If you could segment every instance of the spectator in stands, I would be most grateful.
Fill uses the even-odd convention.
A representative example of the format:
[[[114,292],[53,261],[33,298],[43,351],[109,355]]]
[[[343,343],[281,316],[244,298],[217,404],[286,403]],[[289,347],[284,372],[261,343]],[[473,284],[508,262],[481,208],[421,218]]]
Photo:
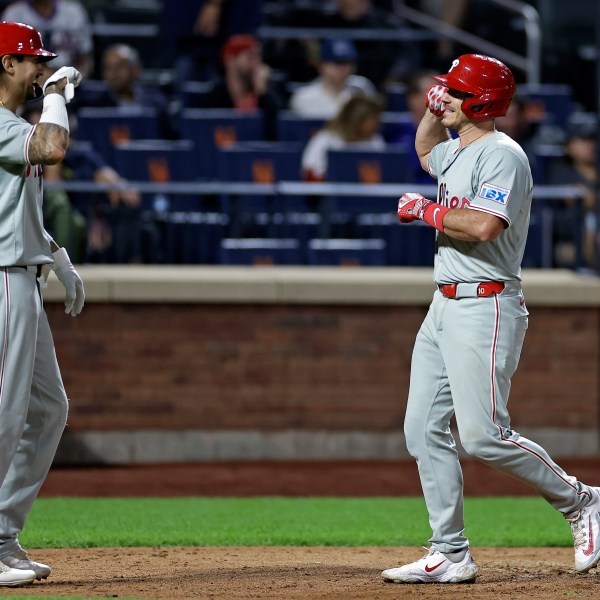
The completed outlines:
[[[221,61],[223,68],[223,74],[212,90],[204,96],[200,108],[233,108],[243,112],[261,110],[263,114],[265,123],[265,130],[264,137],[268,140],[275,140],[277,136],[277,114],[282,104],[281,100],[271,84],[271,69],[262,59],[261,44],[253,35],[235,35],[228,39],[221,49]]]
[[[352,41],[341,38],[324,40],[321,44],[320,58],[318,67],[319,77],[310,83],[297,88],[290,98],[289,106],[291,111],[301,116],[315,118],[331,119],[338,113],[340,109],[351,96],[358,92],[368,95],[376,95],[375,86],[367,78],[354,74],[357,57],[356,47]]]
[[[329,150],[334,150],[350,148],[372,150],[380,150],[385,149],[385,141],[379,132],[380,126],[380,117],[383,110],[383,102],[379,98],[365,95],[361,93],[353,96],[343,105],[338,114],[321,130],[316,133],[308,142],[302,156],[302,172],[304,181],[324,181],[327,177],[327,154]]]
[[[57,53],[58,57],[49,62],[47,66],[51,71],[64,66],[73,66],[82,73],[84,79],[89,75],[93,68],[93,40],[88,16],[86,11],[78,0],[17,0],[7,6],[1,16],[1,20],[25,23],[34,27],[42,34],[47,48],[53,52]]]
[[[391,40],[382,40],[377,37],[376,30],[386,29],[396,31],[400,25],[399,20],[390,12],[373,5],[372,0],[335,0],[335,7],[333,12],[329,14],[325,13],[323,19],[319,20],[317,26],[335,29],[349,29],[365,31],[372,31],[374,35],[373,39],[361,39],[355,41],[357,53],[356,66],[357,74],[367,77],[378,89],[382,89],[392,66],[403,49],[400,44]],[[340,37],[344,33],[340,31]]]
[[[522,147],[528,156],[533,177],[535,183],[542,183],[544,175],[544,162],[540,153],[546,145],[555,147],[564,142],[565,132],[557,126],[538,122],[531,119],[528,112],[527,99],[515,95],[505,116],[496,118],[496,128],[510,136]]]
[[[44,213],[49,217],[48,230],[56,235],[55,239],[66,247],[70,244],[74,251],[74,262],[104,262],[119,263],[140,262],[141,197],[138,191],[125,188],[106,193],[90,194],[67,194],[58,190],[44,190]],[[126,181],[112,168],[86,142],[78,142],[72,137],[64,161],[55,167],[44,168],[44,179],[50,182],[77,180],[112,185],[125,185]],[[31,105],[22,116],[33,124],[37,123],[41,115],[41,105]]]
[[[110,107],[125,106],[135,106],[152,108],[157,111],[159,130],[161,137],[171,139],[178,137],[172,123],[173,119],[169,111],[168,100],[158,86],[151,86],[140,83],[143,68],[137,50],[130,45],[122,44],[114,44],[105,49],[102,56],[102,79],[106,85],[105,89],[88,91],[83,84],[76,106]]]
[[[176,78],[175,85],[184,81],[199,80],[208,80],[219,76],[220,58],[220,50],[227,39],[234,35],[243,34],[254,35],[263,21],[263,0],[169,0],[164,2],[160,19],[161,41],[165,43],[161,48],[166,68],[175,65]]]
[[[554,205],[554,259],[556,267],[578,267],[577,249],[580,243],[584,267],[597,269],[596,243],[597,235],[597,212],[595,192],[598,178],[596,165],[597,133],[596,118],[573,123],[570,127],[564,147],[565,155],[553,161],[547,171],[546,183],[552,185],[570,185],[579,187],[582,194],[582,200],[566,199]],[[581,210],[577,210],[579,201]]]

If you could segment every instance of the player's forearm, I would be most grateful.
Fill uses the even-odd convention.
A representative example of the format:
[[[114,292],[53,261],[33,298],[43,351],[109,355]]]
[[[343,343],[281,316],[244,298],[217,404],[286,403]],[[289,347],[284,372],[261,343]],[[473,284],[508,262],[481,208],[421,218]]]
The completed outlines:
[[[416,132],[415,143],[415,147],[418,157],[421,159],[427,156],[436,145],[449,139],[450,135],[448,131],[442,124],[440,119],[427,110],[419,124]]]
[[[445,214],[443,222],[443,232],[450,237],[463,241],[482,242],[487,242],[492,241],[498,237],[504,228],[504,222],[498,217],[479,211],[462,208],[452,209]]]
[[[29,145],[29,162],[32,164],[44,164],[51,165],[59,163],[63,160],[67,150],[69,138],[69,132],[61,126],[51,123],[39,123],[36,128]]]

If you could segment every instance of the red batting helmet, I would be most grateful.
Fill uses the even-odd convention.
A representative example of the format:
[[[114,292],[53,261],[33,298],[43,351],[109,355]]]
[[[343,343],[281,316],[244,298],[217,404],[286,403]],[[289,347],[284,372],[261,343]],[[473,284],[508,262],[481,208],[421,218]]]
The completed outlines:
[[[474,95],[462,101],[462,111],[470,120],[479,121],[506,115],[508,108],[516,90],[515,80],[509,68],[497,59],[488,56],[476,54],[465,54],[454,60],[448,74],[436,76],[432,78],[446,87]]]
[[[28,25],[21,23],[1,21],[0,24],[0,57],[8,54],[15,55],[33,55],[38,56],[40,61],[46,62],[56,57],[57,55],[43,48],[42,38],[39,32],[34,28]]]

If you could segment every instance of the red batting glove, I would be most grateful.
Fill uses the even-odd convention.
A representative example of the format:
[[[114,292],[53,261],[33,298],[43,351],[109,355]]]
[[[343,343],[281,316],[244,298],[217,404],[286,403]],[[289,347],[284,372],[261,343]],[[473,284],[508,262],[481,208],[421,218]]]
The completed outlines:
[[[440,85],[432,85],[428,90],[426,95],[425,104],[428,108],[436,117],[442,117],[445,110],[445,105],[442,98],[449,89]]]
[[[450,209],[428,199],[417,193],[406,193],[400,199],[398,205],[398,217],[401,223],[409,223],[415,220],[420,219],[429,225],[443,232],[443,220],[445,215]]]
[[[427,199],[420,194],[416,193],[406,193],[399,199],[398,206],[398,217],[401,223],[408,223],[423,218],[424,210],[433,202]]]

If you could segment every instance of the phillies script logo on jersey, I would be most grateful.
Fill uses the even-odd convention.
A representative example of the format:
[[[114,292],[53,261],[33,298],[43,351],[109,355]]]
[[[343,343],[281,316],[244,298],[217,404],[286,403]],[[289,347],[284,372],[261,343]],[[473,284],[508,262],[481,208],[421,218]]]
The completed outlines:
[[[444,206],[452,209],[457,208],[465,208],[470,206],[470,201],[466,198],[463,195],[462,199],[455,195],[450,197],[450,195],[447,189],[447,183],[443,183],[439,185],[438,199],[438,203]]]
[[[42,175],[42,166],[38,164],[34,165],[28,165],[26,169],[26,177],[29,177],[33,172],[33,177],[41,177]]]

